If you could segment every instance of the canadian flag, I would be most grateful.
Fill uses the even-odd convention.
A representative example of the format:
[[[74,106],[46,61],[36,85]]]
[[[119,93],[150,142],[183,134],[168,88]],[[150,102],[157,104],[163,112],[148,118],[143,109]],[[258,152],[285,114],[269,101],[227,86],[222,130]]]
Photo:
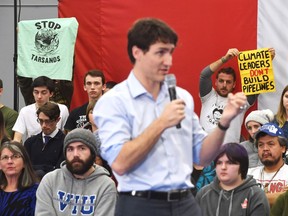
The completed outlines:
[[[242,209],[246,209],[248,204],[248,199],[246,197],[244,201],[243,202],[242,204],[241,202],[241,205]]]

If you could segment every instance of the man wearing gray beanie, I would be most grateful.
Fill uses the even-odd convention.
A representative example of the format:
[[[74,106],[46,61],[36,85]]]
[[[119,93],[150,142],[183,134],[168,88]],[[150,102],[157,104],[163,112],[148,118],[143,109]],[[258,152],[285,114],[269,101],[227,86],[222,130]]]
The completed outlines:
[[[89,147],[89,148],[91,152],[95,157],[98,155],[100,155],[100,148],[101,142],[100,144],[99,139],[97,140],[94,134],[90,131],[85,129],[79,128],[77,128],[68,133],[64,140],[63,149],[64,154],[66,154],[66,149],[69,144],[75,142],[81,142]]]
[[[61,168],[49,173],[45,175],[40,184],[37,191],[37,198],[35,215],[39,216],[44,215],[95,215],[108,216],[114,214],[117,196],[115,184],[109,176],[108,171],[102,167],[95,164],[94,163],[96,157],[99,153],[100,143],[96,140],[95,136],[91,131],[81,128],[77,128],[68,133],[64,140],[63,149],[66,160],[61,163]]]
[[[264,109],[266,110],[255,110],[249,113],[246,118],[245,121],[245,126],[249,134],[249,140],[239,143],[247,150],[249,158],[249,168],[251,168],[259,166],[263,166],[263,165],[260,160],[258,154],[258,150],[255,145],[254,142],[255,141],[254,136],[258,131],[261,127],[261,126],[265,124],[273,121],[274,117],[274,116],[273,112],[269,109]]]

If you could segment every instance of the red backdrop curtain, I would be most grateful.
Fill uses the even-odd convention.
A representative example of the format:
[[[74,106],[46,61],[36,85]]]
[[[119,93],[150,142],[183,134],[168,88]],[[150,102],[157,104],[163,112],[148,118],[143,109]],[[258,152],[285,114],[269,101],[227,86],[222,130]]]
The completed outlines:
[[[112,80],[119,82],[126,78],[132,66],[129,61],[126,49],[126,37],[128,29],[136,19],[143,17],[156,17],[162,19],[175,29],[179,37],[179,41],[178,46],[173,57],[173,66],[171,70],[176,76],[178,85],[186,89],[194,96],[196,113],[199,114],[201,106],[198,91],[199,86],[198,81],[201,70],[208,64],[224,55],[229,48],[237,48],[241,50],[257,49],[257,0],[217,0],[187,1],[159,0],[155,1],[137,0],[59,0],[59,17],[76,17],[79,23],[79,27],[76,45],[74,80],[74,93],[71,108],[81,105],[87,101],[87,95],[83,89],[83,75],[89,70],[95,68],[101,69],[105,74],[107,81]],[[238,71],[236,58],[224,66],[232,66]],[[240,90],[240,80],[238,75],[237,89]]]

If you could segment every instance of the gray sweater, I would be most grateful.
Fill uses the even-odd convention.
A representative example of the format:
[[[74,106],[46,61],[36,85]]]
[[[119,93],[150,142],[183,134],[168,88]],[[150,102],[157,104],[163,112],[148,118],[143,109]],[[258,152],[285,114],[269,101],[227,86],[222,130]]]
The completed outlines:
[[[85,179],[76,179],[66,167],[65,162],[63,162],[60,169],[57,169],[45,175],[39,186],[36,194],[37,198],[35,215],[39,216],[72,215],[86,215],[109,216],[113,216],[114,214],[117,196],[115,184],[108,175],[110,174],[103,168],[95,164],[95,171]]]
[[[196,195],[196,199],[200,206],[203,215],[208,216],[259,216],[269,216],[269,212],[270,210],[268,201],[264,192],[258,185],[255,179],[252,178],[252,176],[247,176],[247,179],[239,186],[229,191],[223,190],[219,185],[219,181],[217,177],[215,177],[213,182],[200,190]]]
[[[251,168],[259,166],[263,166],[263,164],[262,164],[258,155],[258,150],[255,145],[255,144],[251,142],[248,139],[247,141],[241,142],[240,145],[242,145],[247,151],[249,158],[249,168]]]

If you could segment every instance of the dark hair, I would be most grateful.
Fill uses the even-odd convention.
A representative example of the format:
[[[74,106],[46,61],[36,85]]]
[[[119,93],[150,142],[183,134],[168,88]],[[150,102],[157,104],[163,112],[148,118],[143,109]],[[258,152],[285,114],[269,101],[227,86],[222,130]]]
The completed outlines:
[[[48,116],[50,120],[57,120],[59,118],[60,114],[60,110],[58,104],[53,102],[46,102],[43,106],[39,107],[36,113],[38,117],[41,112],[43,113],[47,116]]]
[[[133,64],[135,63],[135,59],[132,52],[132,46],[136,46],[144,52],[144,53],[148,51],[150,47],[150,45],[157,43],[155,42],[171,43],[175,45],[176,46],[177,45],[178,37],[175,31],[168,26],[167,24],[162,21],[158,19],[152,18],[144,18],[136,21],[128,33],[128,43],[127,47],[128,53],[130,60]]]
[[[231,162],[234,164],[239,164],[240,166],[240,170],[239,170],[241,174],[241,178],[244,179],[246,178],[249,166],[249,161],[248,154],[245,148],[241,145],[237,143],[228,143],[221,146],[220,152],[214,161],[217,167],[217,162],[221,156],[222,157],[225,153],[230,162]]]
[[[33,169],[32,166],[28,153],[26,151],[25,147],[21,144],[17,142],[13,141],[8,141],[3,144],[0,148],[0,157],[1,155],[3,150],[6,149],[10,150],[13,154],[20,154],[23,160],[24,166],[18,179],[17,188],[19,190],[23,190],[32,186],[36,183],[38,182],[37,178]],[[5,174],[1,169],[0,171],[0,182],[1,188],[2,190],[6,188],[8,184]]]
[[[283,146],[285,147],[285,151],[282,155],[282,157],[285,157],[286,152],[287,148],[288,141],[286,137],[280,136],[276,137],[278,138],[279,145],[283,147]],[[260,137],[269,136],[269,135],[264,132],[259,132],[255,138],[255,144],[258,150],[258,145],[259,139]]]
[[[85,74],[84,79],[84,86],[86,83],[86,77],[89,75],[93,77],[100,77],[102,82],[102,85],[106,84],[105,83],[105,77],[102,71],[101,70],[93,69],[94,70],[90,70]]]
[[[220,73],[224,73],[230,75],[232,75],[235,82],[236,80],[236,75],[235,70],[231,67],[227,67],[229,68],[221,68],[216,75],[216,78],[217,80]]]
[[[3,82],[1,78],[0,81],[0,88],[3,88]]]
[[[40,76],[36,78],[35,78],[32,84],[32,88],[34,89],[36,87],[47,87],[47,88],[50,92],[51,93],[55,91],[55,84],[53,80],[45,76]]]
[[[118,84],[117,82],[113,81],[110,81],[106,82],[106,88],[112,89],[114,86]]]

